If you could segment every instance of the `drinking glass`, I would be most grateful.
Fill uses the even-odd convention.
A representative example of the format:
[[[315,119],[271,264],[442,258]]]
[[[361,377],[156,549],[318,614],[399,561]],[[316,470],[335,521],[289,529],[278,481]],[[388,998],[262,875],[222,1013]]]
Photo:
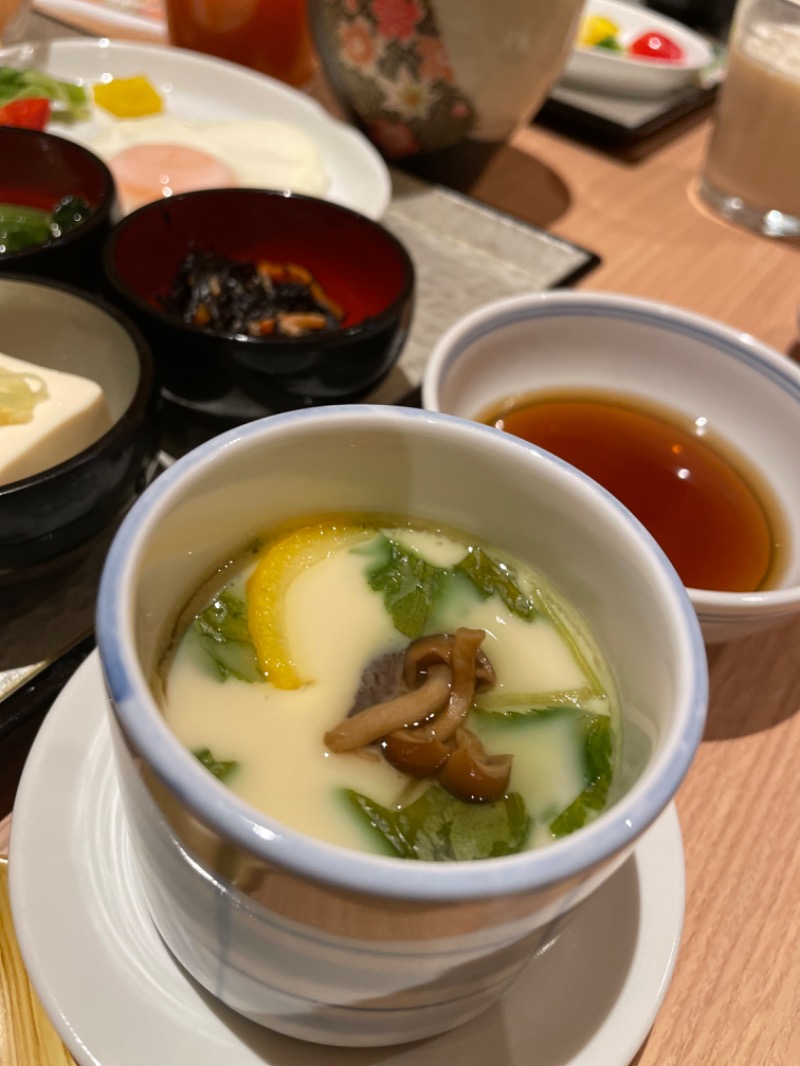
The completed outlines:
[[[731,29],[726,77],[717,106],[715,124],[699,188],[703,200],[729,219],[767,236],[792,237],[800,235],[800,30],[800,2],[796,0],[739,0]]]
[[[29,0],[0,0],[0,45],[4,46],[14,44],[23,38],[30,9]]]
[[[169,39],[173,45],[208,54],[241,64],[297,87],[303,87],[311,82],[315,67],[314,51],[308,24],[306,0],[165,0]]]

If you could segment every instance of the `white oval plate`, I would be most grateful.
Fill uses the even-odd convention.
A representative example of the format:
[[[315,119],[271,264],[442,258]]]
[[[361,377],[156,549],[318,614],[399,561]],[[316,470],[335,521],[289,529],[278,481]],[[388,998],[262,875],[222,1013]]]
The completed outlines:
[[[345,1066],[484,1066],[488,1062],[514,1066],[588,1066],[628,1066],[650,1030],[672,976],[683,923],[685,882],[681,835],[674,805],[670,805],[638,843],[633,856],[566,920],[547,931],[541,948],[502,1000],[474,1020],[448,1034],[407,1045],[362,1049],[328,1048],[294,1040],[239,1017],[200,988],[173,959],[153,926],[145,905],[114,768],[107,700],[97,652],[78,669],[50,710],[30,753],[15,802],[9,865],[12,914],[26,968],[50,1018],[80,1066]]]
[[[700,72],[714,61],[714,50],[704,38],[677,22],[648,9],[615,0],[587,0],[580,21],[591,15],[604,16],[619,26],[618,38],[623,46],[628,46],[645,31],[652,30],[662,33],[684,49],[684,60],[677,62],[636,57],[599,48],[575,45],[560,79],[564,85],[632,96],[658,96],[697,80]]]
[[[334,119],[312,98],[275,80],[232,63],[198,53],[157,44],[132,43],[101,38],[83,41],[68,39],[50,41],[33,47],[24,58],[25,65],[37,67],[52,75],[90,86],[107,75],[122,77],[146,74],[163,96],[167,114],[184,119],[269,119],[299,127],[311,137],[321,154],[331,182],[324,197],[377,220],[383,215],[391,199],[391,183],[387,166],[374,148],[356,129]],[[71,125],[51,122],[49,131],[78,141],[91,149],[103,119],[94,118]]]

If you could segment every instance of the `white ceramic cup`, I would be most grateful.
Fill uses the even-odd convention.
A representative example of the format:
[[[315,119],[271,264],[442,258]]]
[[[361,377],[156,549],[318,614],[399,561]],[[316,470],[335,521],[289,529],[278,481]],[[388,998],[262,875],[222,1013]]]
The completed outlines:
[[[99,594],[96,637],[111,699],[115,751],[125,811],[150,913],[168,947],[199,983],[240,1013],[278,1031],[321,1043],[356,1046],[400,1043],[446,1031],[478,1014],[500,996],[537,947],[547,942],[548,925],[584,899],[618,867],[677,790],[701,738],[707,697],[706,661],[694,611],[676,575],[645,529],[603,489],[555,458],[511,437],[464,420],[407,409],[361,405],[308,410],[269,418],[226,433],[179,460],[148,489],[124,522],[110,550]],[[147,685],[175,611],[226,552],[267,526],[310,513],[367,511],[407,514],[471,532],[503,551],[532,561],[583,614],[614,671],[623,709],[623,741],[614,802],[589,826],[542,849],[478,862],[427,863],[356,852],[312,839],[250,808],[210,775],[170,732]]]

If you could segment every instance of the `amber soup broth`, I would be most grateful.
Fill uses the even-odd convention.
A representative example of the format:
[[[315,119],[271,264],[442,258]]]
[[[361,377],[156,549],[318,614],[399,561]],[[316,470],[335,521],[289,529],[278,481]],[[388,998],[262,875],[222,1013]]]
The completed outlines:
[[[478,414],[477,420],[501,428],[558,455],[600,483],[636,515],[662,547],[687,587],[747,593],[769,587],[779,576],[786,525],[771,490],[730,445],[717,436],[704,418],[693,419],[634,397],[626,397],[597,390],[560,390],[533,393],[507,399]]]

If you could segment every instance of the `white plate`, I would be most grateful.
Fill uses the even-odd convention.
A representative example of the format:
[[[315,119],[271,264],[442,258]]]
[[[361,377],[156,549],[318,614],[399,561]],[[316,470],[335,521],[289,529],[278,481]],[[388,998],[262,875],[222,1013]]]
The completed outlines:
[[[26,58],[26,65],[34,65],[52,75],[90,86],[108,75],[122,77],[146,74],[163,96],[167,114],[184,119],[269,119],[301,127],[312,139],[321,153],[331,181],[325,197],[377,220],[384,214],[391,198],[391,183],[387,166],[374,148],[356,129],[332,118],[316,101],[282,83],[232,63],[167,45],[132,43],[101,38],[83,41],[70,39],[48,41]],[[101,127],[97,117],[71,126],[64,123],[50,123],[50,131],[93,147],[93,137]]]
[[[671,805],[638,845],[635,854],[573,916],[534,959],[502,1001],[475,1020],[446,1035],[402,1047],[358,1050],[320,1047],[275,1034],[239,1017],[201,990],[173,960],[148,918],[131,852],[112,761],[105,692],[96,652],[82,665],[49,712],[26,765],[15,805],[9,869],[12,909],[18,938],[27,969],[48,1013],[73,1056],[83,1066],[220,1066],[435,1066],[448,1061],[464,1066],[532,1066],[551,1066],[628,1066],[650,1029],[673,972],[683,919],[684,875],[682,843],[675,809]]]
[[[658,96],[698,80],[699,73],[713,62],[714,54],[710,44],[702,37],[676,21],[645,8],[614,0],[587,0],[580,20],[594,14],[608,18],[619,27],[618,39],[623,46],[628,46],[643,33],[649,30],[660,32],[682,47],[685,59],[675,62],[629,56],[594,47],[575,45],[560,80],[565,85],[633,96]]]

